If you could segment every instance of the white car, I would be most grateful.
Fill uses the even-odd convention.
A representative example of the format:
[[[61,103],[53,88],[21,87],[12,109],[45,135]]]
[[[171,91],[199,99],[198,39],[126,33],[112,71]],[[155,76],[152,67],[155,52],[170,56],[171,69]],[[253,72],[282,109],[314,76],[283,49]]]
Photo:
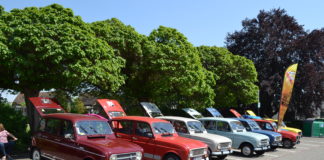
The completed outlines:
[[[158,117],[154,117],[157,118],[162,119],[170,121],[173,125],[175,129],[180,136],[184,137],[201,141],[207,144],[208,146],[209,154],[210,158],[212,158],[225,159],[228,154],[232,153],[232,141],[228,138],[223,136],[207,133],[207,132],[203,125],[200,121],[194,119],[181,117],[173,116],[162,116]]]

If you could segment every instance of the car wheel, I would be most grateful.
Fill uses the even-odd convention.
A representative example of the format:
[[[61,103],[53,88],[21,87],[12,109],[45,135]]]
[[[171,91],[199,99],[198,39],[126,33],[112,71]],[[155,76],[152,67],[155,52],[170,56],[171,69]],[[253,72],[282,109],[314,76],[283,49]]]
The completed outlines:
[[[284,139],[282,143],[283,143],[283,147],[285,148],[289,148],[293,147],[293,145],[292,141],[288,139]]]
[[[169,154],[163,159],[166,160],[180,160],[180,159],[177,155],[173,154]]]
[[[264,151],[256,151],[256,154],[258,155],[262,155],[266,152]]]
[[[273,150],[275,150],[279,147],[277,146],[271,146],[272,151]]]
[[[42,160],[41,156],[41,152],[37,149],[33,149],[32,156],[32,160]]]
[[[226,155],[220,155],[222,156],[217,156],[218,159],[223,160],[228,156]]]
[[[241,148],[241,153],[245,156],[249,157],[253,155],[254,149],[252,145],[248,144],[243,144]]]

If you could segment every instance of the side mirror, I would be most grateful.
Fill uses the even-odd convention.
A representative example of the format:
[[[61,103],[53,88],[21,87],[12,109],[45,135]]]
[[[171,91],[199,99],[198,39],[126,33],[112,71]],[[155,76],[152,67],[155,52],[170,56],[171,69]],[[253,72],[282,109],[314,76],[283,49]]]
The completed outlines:
[[[69,133],[68,133],[64,135],[64,138],[71,139],[73,139],[73,135]]]

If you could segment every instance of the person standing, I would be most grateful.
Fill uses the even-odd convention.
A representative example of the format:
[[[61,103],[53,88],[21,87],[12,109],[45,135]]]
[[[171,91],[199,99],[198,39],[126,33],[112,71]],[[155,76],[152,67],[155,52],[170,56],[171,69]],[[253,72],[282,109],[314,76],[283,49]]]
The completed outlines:
[[[6,160],[6,157],[9,156],[11,146],[9,145],[11,145],[9,141],[8,140],[8,136],[12,137],[15,142],[17,139],[14,135],[10,133],[6,130],[5,129],[3,124],[1,122],[0,124],[0,153],[2,153],[3,157],[2,156],[1,160]],[[8,148],[8,150],[5,149]]]

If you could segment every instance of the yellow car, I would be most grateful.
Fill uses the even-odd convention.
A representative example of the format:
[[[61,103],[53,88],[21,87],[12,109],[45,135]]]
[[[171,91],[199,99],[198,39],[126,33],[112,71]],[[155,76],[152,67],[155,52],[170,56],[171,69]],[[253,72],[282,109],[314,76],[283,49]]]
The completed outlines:
[[[286,126],[284,122],[282,122],[282,127],[280,128],[291,132],[292,132],[296,133],[301,136],[302,136],[302,131],[300,129],[289,127]],[[256,116],[256,114],[251,110],[247,110],[246,113],[247,114],[252,116]],[[278,126],[278,120],[269,118],[264,118],[265,120],[269,120],[277,123]]]

